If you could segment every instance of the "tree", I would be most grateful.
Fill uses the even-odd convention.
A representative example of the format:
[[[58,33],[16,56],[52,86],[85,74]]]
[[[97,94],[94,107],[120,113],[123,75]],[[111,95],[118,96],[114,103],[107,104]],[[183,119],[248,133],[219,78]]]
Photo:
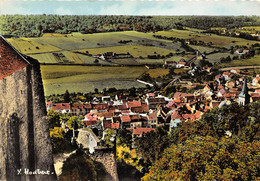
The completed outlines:
[[[187,140],[182,144],[175,145],[174,144],[165,150],[162,158],[156,161],[155,163],[150,169],[149,173],[142,178],[143,181],[158,180],[191,180],[195,181],[202,180],[257,180],[260,178],[260,169],[258,165],[260,161],[259,154],[259,149],[260,143],[256,141],[251,143],[237,142],[231,139],[223,138],[219,140],[210,136],[204,137],[197,137]]]
[[[112,139],[116,139],[115,138],[116,131],[112,129],[108,129],[106,130],[105,131],[104,146],[105,146],[109,148],[110,146],[110,148],[114,146],[114,141],[117,141]]]
[[[73,116],[71,117],[70,117],[68,121],[66,122],[68,122],[68,126],[71,131],[73,128],[76,129],[83,127],[84,124],[82,120],[83,120],[83,117],[82,116],[78,116],[78,117]]]
[[[70,94],[68,90],[67,89],[64,95],[64,101],[68,103],[69,102],[71,101]]]
[[[132,97],[136,97],[136,89],[137,88],[133,87],[129,89],[129,96]]]
[[[150,131],[152,132],[147,133],[141,138],[135,140],[136,148],[142,155],[144,162],[149,164],[153,163],[161,157],[164,150],[166,148],[169,146],[169,139],[168,132],[164,129],[162,127],[158,127],[155,131]]]
[[[60,127],[61,125],[60,120],[61,122],[61,115],[60,113],[55,111],[52,109],[50,109],[47,114],[49,121],[49,128]]]
[[[120,129],[117,135],[117,145],[122,146],[126,147],[124,146],[126,146],[131,148],[132,144],[132,134],[128,131],[125,129]]]
[[[89,180],[93,181],[97,181],[97,173],[95,170],[95,166],[93,162],[89,157],[89,156],[84,153],[80,148],[76,153],[75,153],[68,157],[66,161],[64,163],[62,169],[62,173],[59,177],[59,180],[62,181],[76,181],[74,180],[83,181]]]

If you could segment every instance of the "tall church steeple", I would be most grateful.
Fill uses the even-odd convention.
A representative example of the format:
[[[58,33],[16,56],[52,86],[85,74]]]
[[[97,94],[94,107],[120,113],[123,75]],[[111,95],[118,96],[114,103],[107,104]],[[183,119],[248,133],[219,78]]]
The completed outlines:
[[[250,103],[250,95],[248,94],[247,79],[245,76],[242,90],[238,96],[238,103],[242,105],[246,105],[246,104]]]

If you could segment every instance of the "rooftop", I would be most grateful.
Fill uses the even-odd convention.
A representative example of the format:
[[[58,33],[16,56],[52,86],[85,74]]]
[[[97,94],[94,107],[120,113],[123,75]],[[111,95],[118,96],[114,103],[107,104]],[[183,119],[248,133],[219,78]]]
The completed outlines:
[[[0,80],[8,76],[29,65],[29,63],[15,48],[0,35]]]

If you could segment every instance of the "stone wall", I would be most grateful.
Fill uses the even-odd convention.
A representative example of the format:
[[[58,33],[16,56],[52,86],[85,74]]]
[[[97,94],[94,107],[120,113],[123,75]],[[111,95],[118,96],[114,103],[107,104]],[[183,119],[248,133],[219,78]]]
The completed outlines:
[[[96,162],[102,163],[102,164],[105,168],[107,173],[106,180],[107,181],[119,181],[118,177],[117,168],[116,157],[114,149],[102,149],[98,150],[95,150],[95,153],[91,156],[93,160],[98,161]]]
[[[0,180],[21,181],[30,180],[45,181],[56,180],[56,175],[54,170],[51,146],[49,134],[48,119],[47,120],[42,81],[40,71],[40,67],[37,61],[30,60],[31,64],[24,68],[19,70],[0,81]],[[36,171],[37,174],[30,173],[29,171]]]

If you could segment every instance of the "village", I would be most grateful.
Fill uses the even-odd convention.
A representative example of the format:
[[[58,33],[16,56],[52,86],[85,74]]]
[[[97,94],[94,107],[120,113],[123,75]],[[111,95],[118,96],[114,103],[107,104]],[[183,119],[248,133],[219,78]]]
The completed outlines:
[[[148,132],[152,131],[159,127],[162,127],[168,131],[170,131],[180,123],[189,120],[199,120],[203,114],[215,108],[220,108],[225,105],[229,105],[234,102],[237,102],[241,105],[243,105],[260,100],[260,74],[256,74],[252,76],[246,71],[234,68],[229,71],[224,71],[215,76],[213,81],[201,83],[196,83],[185,80],[181,80],[178,76],[173,79],[170,84],[176,86],[182,86],[190,89],[194,89],[193,93],[179,92],[175,92],[172,97],[163,96],[159,91],[151,92],[134,97],[122,96],[120,95],[95,97],[91,102],[71,102],[57,103],[50,101],[46,103],[47,111],[51,110],[51,109],[62,114],[67,114],[71,116],[78,116],[82,115],[83,119],[81,120],[84,124],[83,128],[78,131],[88,128],[92,130],[103,130],[112,129],[117,130],[124,129],[131,132],[133,144],[135,139],[136,138],[140,138]],[[61,121],[61,126],[65,132],[69,130],[67,122]],[[210,66],[202,68],[209,74],[212,74]],[[196,68],[191,70],[187,73],[191,74],[195,72]],[[201,89],[196,90],[196,87],[201,87]],[[99,131],[93,131],[93,132],[97,133]]]

